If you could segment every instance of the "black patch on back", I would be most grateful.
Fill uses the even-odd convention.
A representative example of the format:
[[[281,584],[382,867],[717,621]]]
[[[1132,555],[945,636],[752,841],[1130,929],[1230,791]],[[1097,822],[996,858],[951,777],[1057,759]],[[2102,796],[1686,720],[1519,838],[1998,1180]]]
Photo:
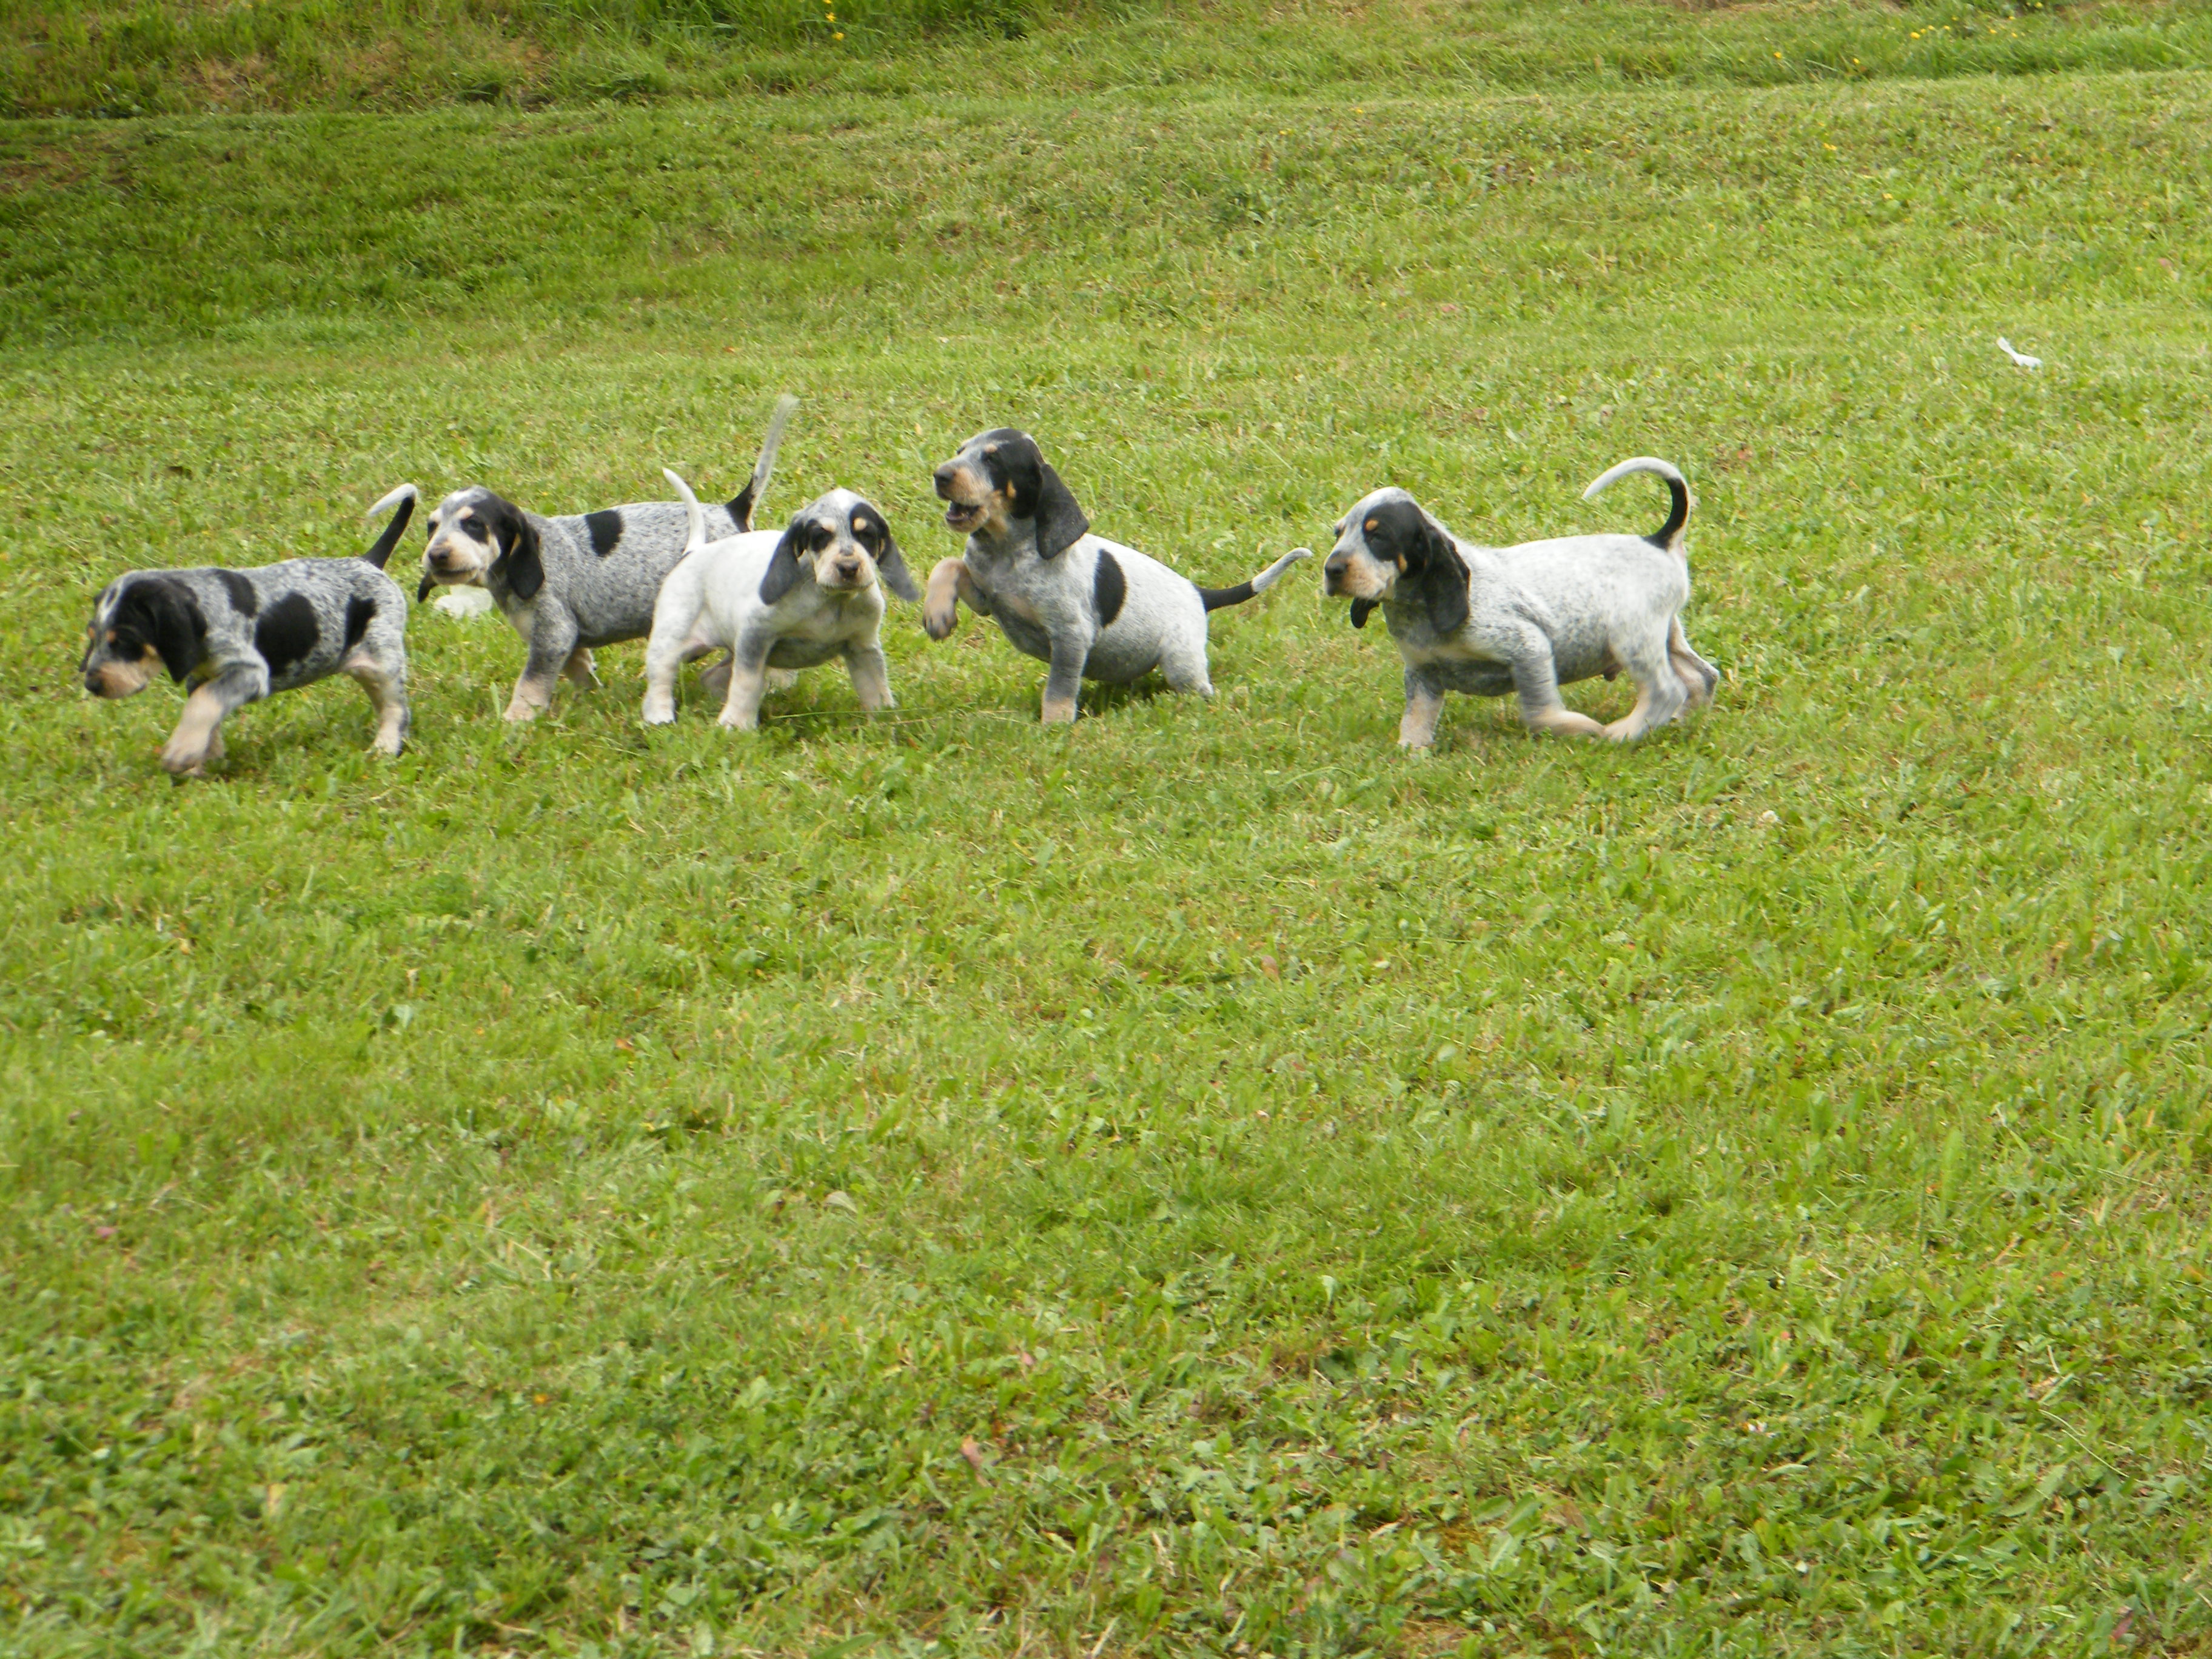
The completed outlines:
[[[276,602],[258,621],[254,634],[255,647],[266,663],[272,678],[280,678],[309,657],[319,644],[319,631],[313,605],[305,596],[294,592]]]
[[[212,573],[226,592],[234,609],[246,617],[256,616],[258,607],[258,598],[256,589],[246,577],[234,570],[216,568]]]
[[[584,521],[589,533],[591,546],[595,556],[604,559],[612,551],[622,538],[624,524],[621,512],[611,509],[593,512],[585,515]]]
[[[1121,609],[1126,597],[1126,580],[1121,567],[1109,552],[1102,549],[1097,553],[1094,573],[1093,599],[1097,624],[1101,629],[1111,625]]]
[[[362,596],[356,596],[349,600],[345,615],[344,629],[344,650],[349,653],[360,643],[365,635],[367,627],[376,614],[377,607],[374,600]]]

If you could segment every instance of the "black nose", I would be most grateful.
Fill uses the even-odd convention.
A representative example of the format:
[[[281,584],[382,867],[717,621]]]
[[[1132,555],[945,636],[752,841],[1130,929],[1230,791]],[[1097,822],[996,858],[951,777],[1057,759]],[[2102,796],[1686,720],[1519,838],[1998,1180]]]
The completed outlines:
[[[860,572],[861,567],[857,561],[840,562],[837,567],[837,573],[842,579],[848,580],[857,578]]]
[[[933,476],[935,489],[940,498],[950,498],[952,483],[956,474],[956,465],[949,462],[936,468]]]

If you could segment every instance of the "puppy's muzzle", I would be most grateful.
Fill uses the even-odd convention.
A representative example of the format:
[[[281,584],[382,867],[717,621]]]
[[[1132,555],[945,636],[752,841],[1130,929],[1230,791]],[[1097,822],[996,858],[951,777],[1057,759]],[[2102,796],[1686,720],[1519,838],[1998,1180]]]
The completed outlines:
[[[1326,561],[1323,567],[1324,596],[1341,596],[1349,592],[1348,586],[1350,562],[1348,556],[1340,553],[1334,553]]]
[[[943,464],[934,471],[933,478],[936,495],[949,504],[943,519],[949,528],[963,533],[972,531],[983,522],[988,512],[984,502],[963,501],[956,492],[961,482],[963,468],[957,461]]]
[[[820,585],[839,591],[856,591],[868,585],[872,578],[864,562],[856,558],[824,561],[822,569],[823,580]]]

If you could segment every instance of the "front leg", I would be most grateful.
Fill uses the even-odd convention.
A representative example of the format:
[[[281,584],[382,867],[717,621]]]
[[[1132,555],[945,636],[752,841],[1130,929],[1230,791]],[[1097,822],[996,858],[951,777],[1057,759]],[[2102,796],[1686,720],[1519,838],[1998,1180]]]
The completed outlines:
[[[562,677],[579,690],[597,690],[601,684],[595,673],[592,651],[588,647],[578,647],[570,654],[562,672]]]
[[[1548,641],[1539,633],[1523,641],[1512,663],[1513,678],[1523,724],[1533,734],[1548,732],[1563,735],[1603,736],[1606,728],[1595,720],[1565,708],[1559,695],[1555,665]]]
[[[202,775],[206,760],[221,756],[220,723],[233,709],[265,696],[268,684],[266,670],[256,665],[234,663],[193,690],[189,696],[178,724],[161,751],[161,764],[175,778]]]
[[[726,728],[745,731],[757,730],[759,708],[768,686],[769,672],[767,659],[773,640],[743,641],[735,650],[732,660],[727,697],[717,723]]]
[[[527,661],[503,718],[511,722],[530,721],[550,705],[556,682],[568,667],[577,644],[577,626],[564,607],[542,601],[536,609]]]
[[[923,621],[926,632],[933,640],[941,641],[950,636],[957,624],[957,600],[964,600],[979,617],[992,615],[990,600],[977,586],[962,558],[949,557],[940,561],[933,570],[924,594]]]
[[[1420,675],[1418,670],[1409,665],[1406,670],[1404,678],[1406,705],[1400,726],[1399,744],[1406,749],[1425,749],[1432,744],[1443,700],[1443,691]]]
[[[1087,630],[1072,628],[1051,635],[1048,676],[1043,695],[1041,718],[1044,725],[1072,723],[1077,719],[1077,701],[1092,637]]]
[[[864,710],[872,714],[896,706],[890,685],[886,659],[876,636],[848,646],[843,655],[856,696]]]

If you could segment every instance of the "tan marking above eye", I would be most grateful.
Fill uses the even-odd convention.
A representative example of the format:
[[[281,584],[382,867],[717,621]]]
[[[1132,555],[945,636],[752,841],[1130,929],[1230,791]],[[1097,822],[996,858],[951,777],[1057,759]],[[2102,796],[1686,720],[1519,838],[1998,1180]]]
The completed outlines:
[[[854,529],[857,532],[866,530],[869,526],[869,521],[866,517],[857,516],[852,521]]]
[[[1364,521],[1363,527],[1364,532],[1373,532],[1378,526],[1378,520],[1370,518]]]

